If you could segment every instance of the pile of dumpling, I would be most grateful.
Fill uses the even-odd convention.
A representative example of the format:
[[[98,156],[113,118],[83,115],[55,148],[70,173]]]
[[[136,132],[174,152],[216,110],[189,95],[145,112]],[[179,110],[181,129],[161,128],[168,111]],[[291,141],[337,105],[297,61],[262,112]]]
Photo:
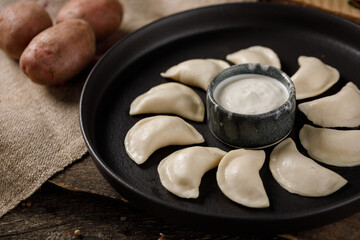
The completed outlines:
[[[179,82],[169,82],[155,86],[132,101],[130,108],[130,115],[145,114],[160,114],[144,118],[136,123],[128,132],[124,140],[125,148],[129,157],[138,164],[144,163],[155,150],[171,145],[191,145],[203,143],[205,139],[195,128],[183,119],[199,122],[204,120],[205,108],[201,99],[195,91],[187,85],[207,90],[208,84],[217,73],[230,66],[227,62],[217,59],[191,59],[178,64],[161,73],[162,77],[172,79]],[[199,186],[203,175],[211,169],[217,167],[216,177],[219,188],[231,200],[247,207],[260,208],[268,207],[270,203],[259,173],[265,161],[265,151],[259,150],[238,149],[227,152],[215,147],[192,146],[176,151],[165,158],[158,164],[158,172],[161,183],[168,191],[182,198],[197,198],[199,194]],[[305,124],[299,134],[300,141],[310,156],[316,160],[329,165],[349,167],[360,165],[360,130],[343,130],[331,129],[337,127],[353,128],[360,126],[360,92],[354,83],[349,82],[337,94],[302,103],[297,106],[318,128]],[[270,156],[269,167],[274,179],[287,191],[304,196],[313,197],[325,196],[334,193],[348,182],[338,174],[320,165],[313,160],[301,154],[291,138],[287,138],[275,146]],[[299,56],[299,70],[291,77],[295,85],[297,100],[313,97],[323,93],[337,82],[340,76],[337,70],[314,57]],[[261,63],[281,68],[280,60],[272,49],[261,46],[253,46],[227,55],[225,59],[234,64],[253,63]]]

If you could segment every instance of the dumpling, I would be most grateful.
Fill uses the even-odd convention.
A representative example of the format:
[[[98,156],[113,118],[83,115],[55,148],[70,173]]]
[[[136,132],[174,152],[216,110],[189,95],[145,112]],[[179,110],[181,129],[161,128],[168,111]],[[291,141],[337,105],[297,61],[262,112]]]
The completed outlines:
[[[196,146],[179,150],[171,154],[160,162],[158,167],[158,171],[161,183],[167,190],[180,197],[185,198],[197,198],[199,195],[199,185],[200,185],[202,176],[211,169],[216,167],[226,152],[214,147],[204,147]]]
[[[303,155],[298,151],[294,142],[291,138],[287,138],[276,146],[271,153],[269,165],[271,172],[276,181],[285,189],[289,192],[309,197],[318,197],[330,195],[345,185],[348,181],[336,173],[318,164],[313,160]]]
[[[300,67],[296,73],[291,77],[295,86],[296,92],[296,99],[303,99],[316,96],[324,92],[336,83],[339,79],[340,75],[338,70],[330,66],[325,64],[319,59],[314,57],[300,56],[298,60]]]
[[[128,156],[138,164],[144,163],[153,152],[160,148],[171,145],[185,145],[201,143],[205,141],[202,135],[192,126],[179,117],[173,116],[154,116],[152,117],[144,118],[136,123],[126,134],[124,142],[125,148]]]
[[[198,87],[203,89],[206,91],[209,84],[214,76],[221,71],[226,68],[230,66],[227,62],[221,60],[213,59],[192,59],[180,63],[168,69],[165,73],[161,73],[161,77],[169,78],[178,81],[187,85]]]
[[[145,93],[139,96],[132,102],[130,106],[130,110],[129,114],[133,115],[151,113],[162,113],[175,114],[177,115],[193,121],[202,122],[204,118],[205,110],[204,104],[198,94],[193,90],[191,88],[179,83],[171,82],[167,83],[161,84],[152,88]]]
[[[281,64],[279,59],[276,53],[271,49],[266,47],[260,46],[253,46],[248,48],[240,50],[236,52],[229,54],[226,56],[226,60],[227,60],[235,64],[255,63],[259,63],[273,66],[279,69],[281,68]]]
[[[324,127],[356,127],[360,125],[360,92],[355,83],[349,82],[337,93],[333,95],[317,99],[309,102],[305,102],[298,105],[299,109],[306,115],[309,120],[318,125]]]
[[[304,125],[299,134],[300,139],[301,143],[307,151],[310,156],[315,159],[324,163],[331,165],[343,167],[348,167],[360,165],[360,130],[340,130],[321,128],[316,128],[309,125]]]
[[[233,150],[227,153],[220,162],[216,176],[218,185],[221,190],[228,198],[237,203],[248,207],[257,208],[264,208],[269,206],[269,200],[259,174],[259,171],[263,166],[265,159],[265,152],[262,150],[254,150],[236,149],[238,150]]]

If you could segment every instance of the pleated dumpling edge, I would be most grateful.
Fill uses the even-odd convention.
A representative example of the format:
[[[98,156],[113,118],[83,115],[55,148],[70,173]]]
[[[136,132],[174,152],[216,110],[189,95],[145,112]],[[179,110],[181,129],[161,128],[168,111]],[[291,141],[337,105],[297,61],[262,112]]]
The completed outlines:
[[[227,62],[219,59],[191,59],[182,62],[169,68],[169,69],[164,72],[160,73],[161,76],[165,78],[169,78],[187,85],[191,86],[198,87],[206,91],[209,84],[214,76],[224,69],[230,66]]]
[[[175,82],[171,82],[167,83],[164,83],[156,86],[144,93],[135,98],[131,104],[129,114],[132,115],[153,113],[154,114],[174,114],[193,121],[200,122],[204,120],[205,111],[205,107],[203,102],[199,95],[195,91],[189,87],[179,83]]]
[[[127,133],[124,142],[126,152],[131,159],[138,164],[141,164],[145,162],[153,152],[163,147],[171,145],[187,145],[203,143],[205,141],[202,135],[191,125],[178,116],[170,116],[160,115],[158,116],[149,117],[139,120]]]

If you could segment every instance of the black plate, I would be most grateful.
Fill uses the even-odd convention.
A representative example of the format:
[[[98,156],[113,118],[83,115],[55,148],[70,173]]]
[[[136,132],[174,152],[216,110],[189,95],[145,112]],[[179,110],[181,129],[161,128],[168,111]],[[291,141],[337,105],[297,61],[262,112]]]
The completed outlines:
[[[180,147],[167,147],[157,151],[141,166],[136,165],[126,154],[123,143],[127,131],[139,120],[146,116],[128,116],[129,107],[132,100],[152,87],[169,81],[160,77],[161,72],[182,61],[193,58],[214,58],[225,59],[226,54],[254,45],[262,45],[272,48],[278,55],[282,63],[282,70],[291,76],[298,69],[297,58],[301,55],[317,57],[340,71],[341,77],[338,83],[320,97],[335,93],[349,80],[360,86],[360,26],[340,18],[314,9],[284,5],[260,3],[248,3],[244,4],[229,4],[202,8],[178,14],[162,19],[135,32],[115,45],[96,65],[89,76],[82,92],[80,108],[80,120],[83,134],[90,152],[97,166],[106,179],[125,197],[137,206],[172,221],[215,230],[247,231],[245,230],[272,231],[297,230],[315,226],[337,220],[359,210],[360,202],[360,167],[346,168],[328,167],[345,177],[349,181],[347,185],[331,196],[319,198],[307,198],[289,193],[278,185],[272,177],[268,167],[268,158],[260,173],[271,204],[267,209],[251,209],[232,202],[223,195],[216,184],[215,169],[205,175],[201,184],[199,198],[194,200],[181,199],[173,195],[161,186],[156,168],[160,160]],[[216,140],[208,129],[206,123],[192,123],[204,136],[206,140],[205,146],[215,146],[225,150],[231,149]],[[298,110],[294,129],[290,136],[295,140],[300,151],[306,154],[298,139],[298,132],[304,123],[310,123]],[[204,101],[206,93],[200,89],[195,89]],[[268,157],[272,148],[266,149]]]

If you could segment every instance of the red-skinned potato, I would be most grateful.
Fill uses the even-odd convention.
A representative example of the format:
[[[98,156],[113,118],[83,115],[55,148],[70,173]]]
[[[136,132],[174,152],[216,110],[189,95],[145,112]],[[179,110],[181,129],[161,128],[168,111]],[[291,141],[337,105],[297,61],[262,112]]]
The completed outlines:
[[[29,44],[20,57],[20,66],[23,71],[33,82],[44,85],[54,85],[61,84],[71,79],[81,72],[91,61],[93,59],[95,52],[95,38],[93,30],[86,21],[79,19],[71,19],[55,25],[52,27],[45,30],[36,36]]]
[[[116,31],[121,23],[122,19],[123,13],[122,5],[116,0],[70,0],[61,8],[56,17],[56,22],[59,23],[68,19],[79,18],[83,19],[89,23],[93,29],[97,40],[98,41],[102,40],[106,38]]]
[[[9,5],[0,11],[0,48],[3,49],[6,54],[12,58],[19,59],[23,51],[31,40],[39,33],[45,29],[52,26],[52,21],[49,15],[43,7],[36,3],[31,1],[19,1]]]

